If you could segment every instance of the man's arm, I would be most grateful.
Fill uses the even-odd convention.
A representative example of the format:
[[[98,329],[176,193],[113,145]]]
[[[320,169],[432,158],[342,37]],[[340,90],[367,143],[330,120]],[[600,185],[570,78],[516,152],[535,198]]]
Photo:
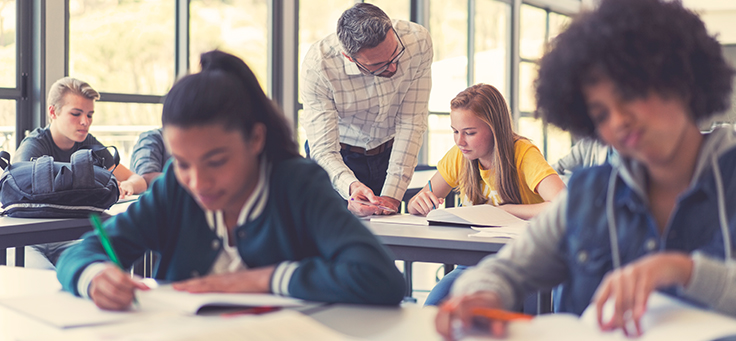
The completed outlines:
[[[431,38],[427,30],[423,29],[422,34],[417,36],[418,57],[422,59],[418,70],[402,102],[397,114],[396,134],[387,172],[387,176],[382,191],[381,196],[393,198],[397,200],[401,200],[408,185],[411,180],[417,161],[417,157],[422,144],[422,139],[427,127],[428,103],[431,86],[431,68],[433,57],[433,50]]]
[[[151,182],[157,177],[162,174],[163,167],[166,161],[165,156],[165,148],[163,140],[158,131],[150,131],[142,134],[134,147],[131,157],[131,170],[143,177],[147,185],[150,186]]]
[[[300,116],[300,120],[307,135],[311,158],[326,170],[335,189],[346,199],[350,197],[350,184],[358,180],[354,174],[345,164],[340,153],[338,115],[332,92],[328,86],[319,63],[319,46],[315,44],[308,52],[302,67],[302,80],[301,95],[304,105],[304,110]]]

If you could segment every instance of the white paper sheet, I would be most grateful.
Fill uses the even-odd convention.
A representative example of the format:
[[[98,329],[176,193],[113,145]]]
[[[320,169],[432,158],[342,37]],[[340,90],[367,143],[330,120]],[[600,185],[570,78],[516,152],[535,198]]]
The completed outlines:
[[[479,226],[483,227],[496,226],[512,226],[526,221],[515,216],[501,209],[491,205],[479,205],[432,210],[427,216],[427,221],[431,222],[460,224],[472,226]]]
[[[369,221],[373,221],[383,223],[405,224],[412,225],[429,225],[426,217],[408,214],[397,214],[395,215],[389,215],[371,216]]]

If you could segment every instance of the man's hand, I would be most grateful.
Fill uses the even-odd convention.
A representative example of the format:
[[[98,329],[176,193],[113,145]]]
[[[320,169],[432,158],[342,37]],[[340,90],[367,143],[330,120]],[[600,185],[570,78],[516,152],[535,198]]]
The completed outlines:
[[[348,201],[348,209],[356,215],[361,217],[370,215],[393,214],[398,212],[400,205],[400,201],[396,199],[387,196],[379,197],[374,194],[372,190],[365,185],[357,181],[350,184],[350,198]],[[385,208],[391,209],[389,210],[383,208]]]
[[[219,292],[228,293],[270,293],[270,281],[272,274],[275,270],[275,266],[268,266],[266,267],[258,268],[229,273],[213,275],[182,281],[173,284],[173,289],[181,291],[186,291],[192,293]]]
[[[136,289],[143,290],[149,290],[148,286],[137,280],[132,278],[114,265],[111,264],[92,279],[89,289],[89,296],[99,308],[106,310],[124,310],[129,308],[134,298],[134,293]]]

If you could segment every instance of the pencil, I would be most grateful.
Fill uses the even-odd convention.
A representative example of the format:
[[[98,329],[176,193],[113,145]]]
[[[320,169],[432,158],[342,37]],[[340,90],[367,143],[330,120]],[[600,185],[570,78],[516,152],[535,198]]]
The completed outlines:
[[[531,320],[534,316],[525,314],[506,311],[505,310],[489,308],[479,307],[471,309],[471,313],[476,316],[485,317],[492,320],[508,321],[523,320]]]
[[[430,193],[434,193],[433,192],[431,180],[428,180],[428,185]],[[436,208],[433,201],[432,205],[433,203],[433,209],[437,209]]]

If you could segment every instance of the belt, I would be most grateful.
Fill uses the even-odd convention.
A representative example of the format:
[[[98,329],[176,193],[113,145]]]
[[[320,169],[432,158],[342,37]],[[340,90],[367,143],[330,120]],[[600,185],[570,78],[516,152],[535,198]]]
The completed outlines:
[[[372,156],[377,155],[391,148],[393,144],[394,140],[393,138],[388,141],[382,144],[375,148],[368,150],[364,148],[350,145],[342,143],[340,142],[341,150],[349,150],[350,152],[359,153],[368,156]]]

